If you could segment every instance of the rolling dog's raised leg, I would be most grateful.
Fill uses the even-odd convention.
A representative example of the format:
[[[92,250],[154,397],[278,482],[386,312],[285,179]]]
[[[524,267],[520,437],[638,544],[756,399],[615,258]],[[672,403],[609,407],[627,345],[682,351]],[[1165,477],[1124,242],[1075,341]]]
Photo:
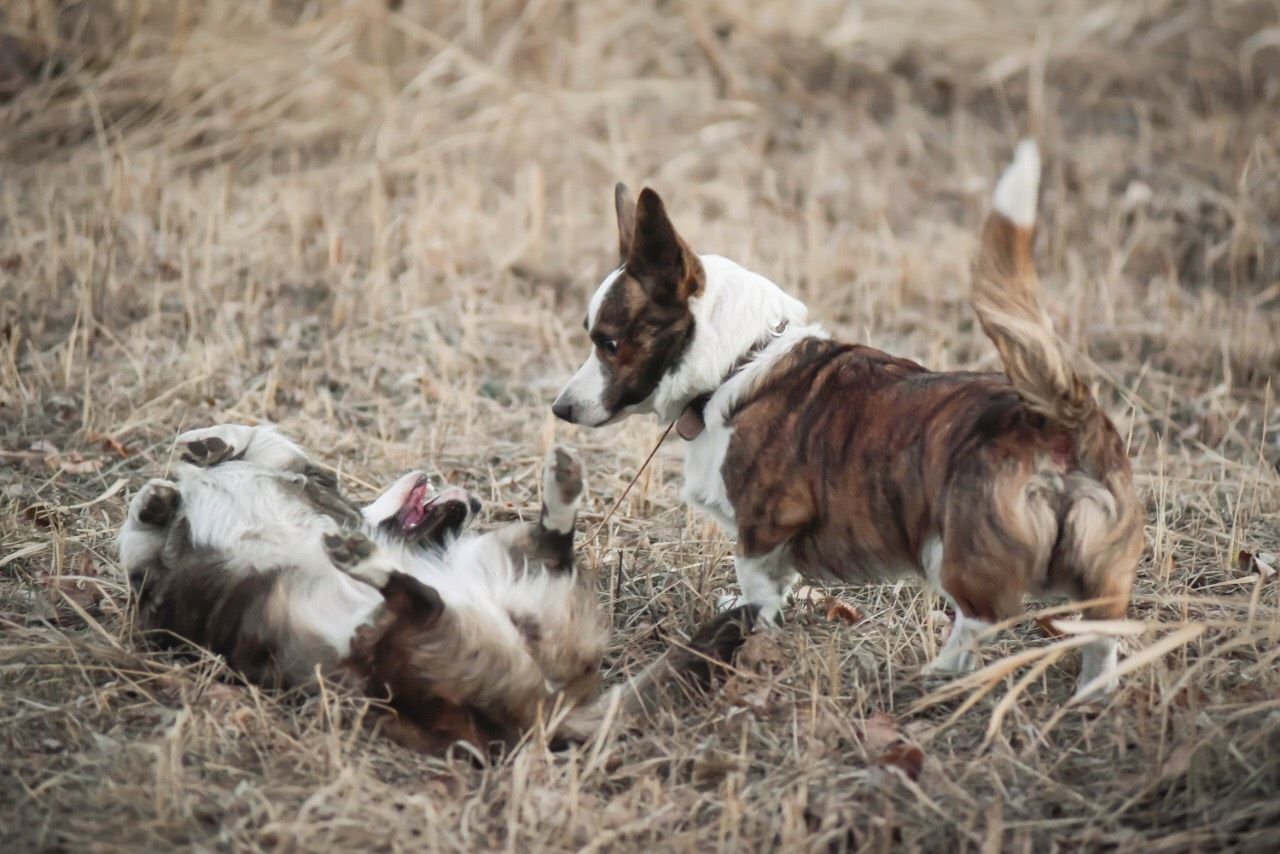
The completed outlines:
[[[227,460],[243,459],[263,468],[275,470],[289,470],[302,472],[310,466],[310,460],[301,447],[281,434],[273,427],[265,425],[254,426],[231,424],[225,424],[183,432],[176,441],[182,460],[198,467],[206,468]]]
[[[177,437],[176,444],[182,461],[200,468],[209,468],[228,461],[243,461],[263,470],[288,474],[279,483],[299,492],[302,498],[318,512],[335,520],[341,528],[358,524],[359,512],[351,502],[342,495],[332,472],[316,465],[301,447],[269,425],[251,426],[231,423],[187,431]]]
[[[584,473],[581,461],[574,452],[562,446],[554,446],[544,459],[542,504],[538,521],[533,523],[515,523],[495,533],[513,554],[540,563],[549,571],[556,573],[568,573],[574,569],[574,537],[576,518],[584,490]]]
[[[325,534],[323,542],[326,552],[336,568],[378,590],[383,596],[389,609],[398,616],[416,621],[419,626],[425,626],[443,613],[444,605],[436,589],[399,570],[397,565],[386,557],[374,542],[362,533]]]

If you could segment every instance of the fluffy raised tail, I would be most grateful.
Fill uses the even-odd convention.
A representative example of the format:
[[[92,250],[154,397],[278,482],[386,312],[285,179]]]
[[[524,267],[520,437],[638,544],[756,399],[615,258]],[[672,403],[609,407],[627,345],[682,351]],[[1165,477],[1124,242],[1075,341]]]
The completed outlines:
[[[1034,142],[1026,139],[1019,144],[1013,160],[1000,179],[993,194],[993,208],[984,225],[978,253],[973,265],[971,300],[982,327],[997,347],[1009,378],[1030,408],[1069,428],[1078,429],[1092,421],[1097,408],[1091,392],[1068,357],[1064,342],[1058,337],[1040,303],[1038,279],[1031,256],[1040,170],[1039,152]]]

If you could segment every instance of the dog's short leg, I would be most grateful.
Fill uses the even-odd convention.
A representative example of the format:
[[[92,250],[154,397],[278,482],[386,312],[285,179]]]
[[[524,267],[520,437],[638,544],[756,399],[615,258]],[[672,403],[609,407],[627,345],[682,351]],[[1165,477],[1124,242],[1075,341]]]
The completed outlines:
[[[389,608],[399,616],[415,620],[423,627],[443,612],[443,602],[435,589],[404,572],[379,549],[375,543],[362,533],[348,532],[339,534],[326,534],[323,539],[324,548],[335,567],[356,579],[372,586],[382,594]]]
[[[992,624],[979,619],[968,617],[957,607],[955,618],[949,638],[936,658],[925,666],[922,672],[928,675],[951,675],[967,673],[975,669],[978,658],[978,647],[982,635],[989,629]]]
[[[567,448],[556,446],[548,453],[544,464],[542,509],[535,534],[535,551],[554,571],[569,572],[574,566],[573,548],[576,519],[584,488],[583,467],[579,458]]]
[[[187,431],[178,436],[176,442],[183,461],[201,467],[209,467],[230,459],[243,459],[265,468],[276,470],[303,470],[309,462],[307,455],[297,444],[277,432],[273,427],[225,424]]]
[[[323,538],[323,544],[327,555],[335,567],[349,575],[379,590],[385,587],[391,574],[398,571],[397,567],[383,556],[375,543],[362,533],[353,532],[325,534]]]
[[[797,573],[792,569],[781,548],[763,555],[756,556],[736,555],[735,560],[735,572],[742,593],[738,600],[721,603],[722,607],[734,607],[742,605],[749,605],[758,607],[760,622],[776,624],[784,597],[797,578]]]
[[[1087,685],[1097,678],[1115,671],[1118,661],[1118,643],[1115,637],[1101,637],[1083,646],[1082,663],[1077,689],[1071,701],[1076,703],[1099,699],[1116,688],[1116,681],[1114,677],[1103,682],[1098,687],[1085,691]]]
[[[555,446],[548,453],[544,463],[543,484],[543,500],[540,518],[542,527],[545,531],[572,535],[578,509],[584,489],[583,466],[576,454],[563,446]]]
[[[555,573],[570,572],[574,567],[573,551],[576,517],[583,493],[583,465],[575,453],[561,446],[555,446],[548,453],[544,462],[543,477],[543,499],[538,521],[531,523],[513,523],[494,533],[514,559],[534,562]]]
[[[136,590],[140,588],[145,574],[155,563],[166,543],[168,525],[177,513],[181,501],[177,484],[161,479],[152,479],[131,499],[128,515],[118,537],[118,547],[121,563],[129,574],[130,583]]]

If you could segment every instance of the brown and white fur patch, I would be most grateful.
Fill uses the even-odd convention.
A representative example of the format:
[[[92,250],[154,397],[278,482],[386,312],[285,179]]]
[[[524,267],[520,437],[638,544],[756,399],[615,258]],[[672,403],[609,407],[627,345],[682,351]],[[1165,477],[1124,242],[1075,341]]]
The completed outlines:
[[[812,581],[861,582],[903,575],[923,577],[955,605],[956,629],[929,670],[954,673],[974,667],[977,640],[992,624],[1018,614],[1026,595],[1061,594],[1086,603],[1085,616],[1110,619],[1125,613],[1142,544],[1142,519],[1123,442],[1090,393],[1040,306],[1031,248],[1040,161],[1034,144],[1025,141],[997,186],[973,272],[972,305],[1003,358],[1005,373],[936,372],[869,347],[836,342],[820,327],[806,323],[805,308],[768,280],[718,256],[696,256],[676,233],[657,194],[645,189],[633,211],[625,191],[617,193],[623,264],[606,278],[591,299],[586,324],[595,347],[553,406],[556,416],[595,427],[641,411],[680,423],[686,439],[684,499],[708,512],[737,536],[736,567],[743,598],[772,620],[797,572]],[[1085,647],[1079,686],[1107,684],[1117,659],[1114,639],[1102,637]]]

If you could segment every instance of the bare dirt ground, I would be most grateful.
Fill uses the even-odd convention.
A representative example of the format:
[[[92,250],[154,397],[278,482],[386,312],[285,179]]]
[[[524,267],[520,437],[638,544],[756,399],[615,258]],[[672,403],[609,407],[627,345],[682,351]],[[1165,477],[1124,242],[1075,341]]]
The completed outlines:
[[[17,0],[0,18],[0,842],[5,849],[603,849],[1276,850],[1280,824],[1280,583],[1271,571],[1280,548],[1280,415],[1280,6],[1267,2],[1024,0],[1017,2],[569,2],[183,2]],[[943,368],[994,368],[997,358],[966,307],[967,266],[992,182],[1021,134],[1041,140],[1046,166],[1037,254],[1051,316],[1091,366],[1098,393],[1130,442],[1149,523],[1123,687],[1098,711],[1065,710],[1078,662],[1030,618],[990,645],[994,670],[949,689],[919,677],[948,625],[938,600],[907,583],[837,591],[852,614],[811,593],[789,608],[786,627],[754,639],[713,698],[672,704],[643,732],[612,731],[586,748],[551,753],[540,735],[496,764],[414,756],[381,739],[365,702],[338,694],[278,698],[238,684],[216,661],[178,659],[148,650],[128,629],[129,598],[111,542],[131,490],[170,463],[171,437],[190,425],[271,419],[341,471],[347,490],[362,497],[403,469],[424,464],[487,497],[490,521],[535,509],[538,459],[553,437],[582,448],[590,470],[587,532],[598,524],[662,431],[650,420],[590,433],[553,422],[548,403],[587,347],[580,325],[589,291],[614,262],[613,181],[657,187],[694,247],[731,256],[781,282],[837,333]],[[679,447],[671,439],[581,558],[596,565],[616,632],[608,663],[615,680],[697,626],[733,584],[728,540],[678,501]]]

